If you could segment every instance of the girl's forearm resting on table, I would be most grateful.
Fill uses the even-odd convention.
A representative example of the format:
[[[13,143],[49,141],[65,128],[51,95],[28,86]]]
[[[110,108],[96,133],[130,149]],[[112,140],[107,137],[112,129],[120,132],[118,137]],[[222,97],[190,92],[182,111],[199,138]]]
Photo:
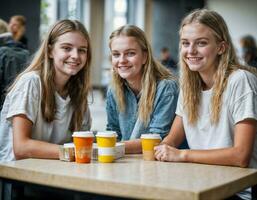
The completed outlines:
[[[125,145],[125,153],[127,154],[131,154],[142,153],[142,151],[141,140],[139,139],[134,139],[136,140],[132,140],[124,141]]]
[[[155,148],[156,152],[155,155],[157,160],[164,161],[187,162],[201,163],[208,164],[226,165],[244,167],[248,166],[251,158],[256,132],[256,120],[245,120],[235,125],[234,145],[232,147],[215,149],[203,150],[179,150],[166,144],[171,144],[172,144],[172,135],[163,142],[166,143]]]
[[[13,118],[12,122],[13,128],[13,149],[16,159],[31,158],[50,158],[55,159],[59,158],[59,150],[58,145],[49,143],[44,141],[35,140],[31,138],[31,134],[33,123],[24,115],[18,115],[14,117]]]

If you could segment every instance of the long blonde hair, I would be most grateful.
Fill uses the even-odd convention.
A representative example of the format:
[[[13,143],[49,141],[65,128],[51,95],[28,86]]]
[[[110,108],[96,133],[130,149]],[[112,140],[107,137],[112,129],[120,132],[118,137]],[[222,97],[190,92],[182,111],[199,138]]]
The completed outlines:
[[[91,53],[92,53],[91,48],[90,42],[89,35],[83,24],[76,20],[70,20],[67,19],[56,22],[47,34],[41,45],[39,49],[36,53],[31,63],[16,79],[12,85],[9,89],[10,90],[13,88],[21,76],[26,73],[33,71],[37,71],[39,74],[42,86],[42,99],[41,103],[42,115],[46,122],[52,122],[55,118],[56,103],[55,100],[55,70],[53,64],[53,60],[49,58],[50,49],[55,43],[60,36],[66,33],[76,31],[82,34],[88,43],[87,52],[87,60],[85,66],[75,75],[70,78],[65,87],[71,99],[71,104],[74,109],[70,126],[70,131],[78,130],[81,128],[84,114],[88,108],[88,102],[87,97],[91,87],[90,82],[90,75]]]
[[[228,29],[226,24],[224,20],[217,12],[205,9],[197,9],[188,15],[184,18],[181,24],[180,31],[180,35],[181,37],[182,30],[185,25],[193,23],[199,23],[209,27],[212,31],[217,43],[221,42],[225,42],[226,46],[226,50],[221,55],[217,56],[217,62],[216,71],[214,77],[213,94],[211,100],[211,123],[215,124],[218,122],[222,104],[222,96],[225,89],[227,85],[228,78],[232,72],[238,69],[245,69],[254,73],[253,70],[247,67],[240,65],[236,55]],[[191,124],[195,124],[198,119],[199,115],[199,108],[201,96],[201,92],[203,89],[203,83],[201,78],[198,72],[191,71],[184,60],[180,50],[180,56],[179,60],[182,72],[182,75],[180,80],[181,86],[183,93],[183,104],[186,111],[188,115],[188,119]],[[181,43],[180,48],[181,50]]]
[[[152,113],[156,90],[157,85],[157,81],[165,79],[175,79],[173,75],[167,69],[154,59],[151,47],[144,33],[141,29],[136,26],[132,25],[126,25],[119,28],[112,33],[109,38],[109,48],[111,49],[112,42],[115,38],[120,36],[133,37],[139,45],[141,47],[142,51],[146,53],[147,57],[146,63],[143,65],[142,70],[141,86],[142,86],[141,92],[141,96],[138,104],[138,115],[140,120],[146,125],[149,121],[151,113]],[[112,85],[114,89],[118,104],[119,110],[122,112],[124,112],[126,108],[126,104],[124,94],[124,89],[126,80],[120,77],[118,73],[112,70]]]

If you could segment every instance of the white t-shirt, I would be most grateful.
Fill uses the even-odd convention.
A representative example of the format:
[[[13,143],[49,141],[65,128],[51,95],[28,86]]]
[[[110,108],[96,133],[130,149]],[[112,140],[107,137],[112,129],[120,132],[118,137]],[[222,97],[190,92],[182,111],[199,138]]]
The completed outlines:
[[[72,133],[69,131],[69,127],[72,116],[73,110],[72,106],[70,104],[70,97],[63,99],[56,91],[55,96],[57,109],[56,111],[55,120],[48,124],[42,117],[41,104],[41,94],[42,92],[40,79],[39,75],[35,72],[30,72],[23,75],[19,80],[14,88],[10,91],[6,97],[1,113],[0,124],[0,161],[5,161],[16,160],[13,151],[13,142],[12,117],[19,114],[25,114],[29,120],[32,121],[33,125],[31,133],[31,138],[38,140],[44,141],[57,144],[62,144],[66,142],[70,142]],[[91,118],[89,108],[84,116],[82,130],[90,130],[91,126]]]
[[[189,124],[187,116],[182,105],[182,93],[180,92],[176,113],[178,115],[182,117],[186,136],[190,149],[211,149],[224,148],[233,146],[234,138],[234,130],[236,123],[237,123],[247,118],[251,118],[257,120],[257,77],[253,74],[244,70],[237,70],[230,75],[227,86],[223,94],[223,102],[220,114],[219,122],[215,125],[211,125],[210,121],[212,89],[207,91],[202,91],[201,104],[200,102],[199,118],[196,124],[194,125]],[[257,168],[257,135],[255,138],[254,148],[249,167]]]

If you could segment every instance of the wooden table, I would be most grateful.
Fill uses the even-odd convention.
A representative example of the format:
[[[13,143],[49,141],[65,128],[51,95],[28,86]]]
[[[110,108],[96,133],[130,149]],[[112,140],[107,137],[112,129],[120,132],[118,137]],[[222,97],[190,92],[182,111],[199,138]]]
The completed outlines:
[[[66,189],[74,191],[108,195],[118,197],[123,197],[143,199],[167,199],[186,200],[209,199],[221,199],[230,196],[243,189],[257,184],[257,169],[253,169],[221,166],[197,164],[185,163],[173,163],[153,161],[143,161],[141,155],[132,155],[118,160],[114,163],[106,164],[102,164],[95,161],[89,164],[78,164],[74,162],[65,162],[57,160],[37,159],[27,159],[9,162],[0,164],[0,177],[6,179],[38,184],[45,186]]]

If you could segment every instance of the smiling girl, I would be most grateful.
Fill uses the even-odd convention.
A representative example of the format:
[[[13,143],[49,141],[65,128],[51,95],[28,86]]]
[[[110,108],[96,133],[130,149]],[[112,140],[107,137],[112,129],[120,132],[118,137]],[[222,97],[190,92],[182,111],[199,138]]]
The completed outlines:
[[[91,125],[91,119],[88,104],[87,97],[90,87],[89,77],[90,73],[91,50],[88,32],[82,24],[75,20],[63,20],[56,23],[48,33],[46,37],[31,63],[25,71],[20,74],[10,88],[4,103],[1,114],[0,133],[0,161],[6,161],[25,158],[51,158],[55,159],[59,158],[58,145],[71,141],[71,132],[77,130],[89,130]]]
[[[111,34],[109,45],[111,52],[111,60],[113,68],[112,73],[113,78],[112,82],[112,86],[107,93],[107,130],[112,130],[117,132],[120,140],[124,141],[126,153],[141,153],[141,147],[140,136],[144,133],[159,133],[163,138],[167,134],[174,118],[178,94],[178,87],[176,81],[167,69],[156,61],[153,57],[151,48],[143,31],[137,27],[132,25],[127,25],[119,28]]]
[[[221,16],[215,12],[204,9],[202,10],[197,10],[186,16],[182,22],[180,30],[180,63],[182,71],[181,84],[181,90],[177,107],[175,120],[168,136],[163,140],[162,145],[155,147],[156,153],[155,152],[156,159],[161,161],[190,162],[209,164],[226,165],[244,167],[252,167],[257,168],[257,139],[256,135],[257,129],[257,79],[256,74],[250,72],[248,68],[239,65],[233,45],[226,24]],[[177,148],[186,136],[190,150],[178,150]]]

